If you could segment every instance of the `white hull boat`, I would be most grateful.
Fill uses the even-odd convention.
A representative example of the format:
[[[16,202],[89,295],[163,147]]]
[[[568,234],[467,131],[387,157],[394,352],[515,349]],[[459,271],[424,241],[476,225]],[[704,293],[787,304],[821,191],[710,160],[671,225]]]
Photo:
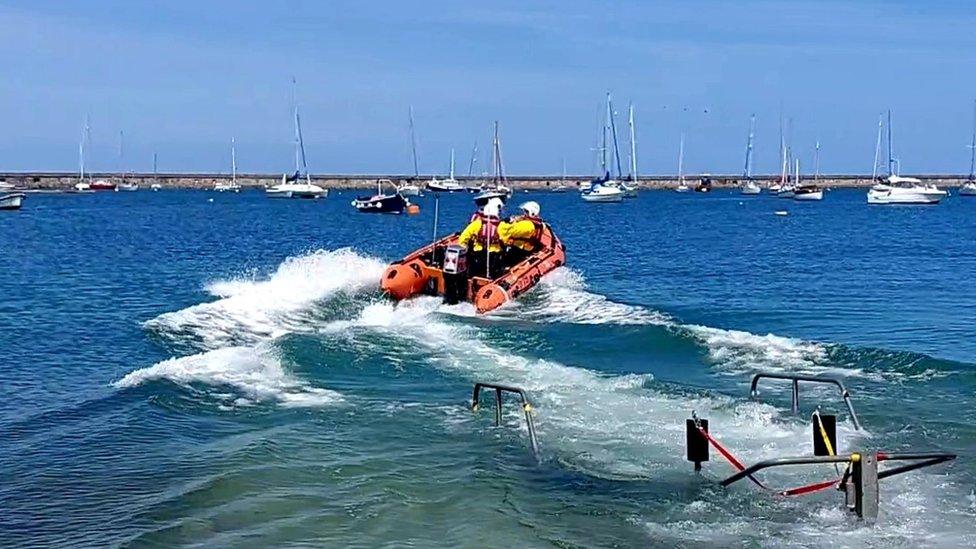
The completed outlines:
[[[284,182],[269,188],[265,191],[267,198],[290,198],[309,199],[326,198],[329,191],[311,183],[292,183]]]
[[[235,183],[216,183],[213,190],[217,192],[231,192],[238,193],[242,190],[241,186]]]
[[[586,202],[602,203],[617,202],[621,202],[624,197],[624,191],[617,187],[605,184],[597,185],[590,190],[581,193],[582,199]]]
[[[816,187],[799,187],[794,193],[793,200],[798,201],[818,201],[823,200],[823,189]]]
[[[434,192],[452,193],[468,191],[467,189],[455,180],[449,179],[439,180],[435,178],[428,182],[426,186],[427,190]]]
[[[418,185],[410,184],[404,184],[397,187],[398,193],[402,196],[421,196],[421,189]]]
[[[887,184],[877,184],[870,189],[867,194],[867,204],[938,204],[948,193],[931,185],[923,185],[920,180],[914,178],[890,176]]]
[[[118,192],[134,192],[139,190],[139,185],[131,183],[122,183],[117,186],[115,190]]]
[[[761,194],[761,187],[753,181],[749,181],[742,187],[741,192],[742,195],[757,195]]]
[[[22,202],[26,195],[23,193],[11,193],[13,194],[0,195],[0,210],[16,210],[21,208]]]
[[[961,196],[976,196],[976,182],[969,182],[960,187],[958,194]]]

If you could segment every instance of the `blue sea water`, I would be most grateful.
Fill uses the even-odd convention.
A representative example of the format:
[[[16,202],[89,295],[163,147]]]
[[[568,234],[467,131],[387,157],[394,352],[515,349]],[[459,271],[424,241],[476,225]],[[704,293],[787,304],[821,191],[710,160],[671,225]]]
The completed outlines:
[[[384,264],[431,240],[433,200],[423,197],[420,217],[357,215],[346,192],[321,201],[270,201],[254,191],[235,195],[188,191],[30,196],[20,212],[0,212],[0,545],[5,546],[540,546],[976,546],[976,291],[976,201],[954,197],[935,207],[868,207],[862,190],[836,190],[821,203],[808,204],[720,191],[704,196],[651,191],[623,204],[583,204],[576,195],[529,193],[566,243],[569,263],[516,303],[486,317],[427,297],[393,306],[376,289]],[[744,461],[810,453],[809,415],[817,405],[838,415],[840,450],[956,451],[956,462],[883,480],[881,516],[876,526],[863,526],[841,509],[841,497],[830,491],[802,498],[777,498],[748,485],[716,486],[733,469],[715,453],[698,476],[684,459],[684,421],[693,411],[710,420],[711,431]],[[834,375],[848,384],[865,430],[856,432],[833,391],[803,387],[800,416],[791,415],[786,384],[764,384],[760,401],[748,399],[749,376],[758,371]],[[504,428],[493,428],[490,402],[476,416],[467,406],[476,381],[503,382],[529,391],[539,436],[540,460],[533,458],[515,405],[506,408]],[[787,487],[834,477],[832,467],[772,471],[763,477],[770,486]],[[445,196],[440,203],[441,233],[462,225],[472,209],[469,196]]]

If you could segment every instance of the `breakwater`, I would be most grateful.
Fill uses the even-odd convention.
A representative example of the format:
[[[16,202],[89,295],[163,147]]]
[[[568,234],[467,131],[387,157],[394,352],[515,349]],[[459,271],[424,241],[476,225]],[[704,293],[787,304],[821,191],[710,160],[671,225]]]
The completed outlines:
[[[212,188],[216,183],[230,181],[231,174],[209,173],[125,173],[125,181],[138,184],[144,189],[158,183],[162,188],[203,189]],[[415,176],[404,175],[344,174],[313,174],[311,178],[313,183],[324,188],[339,189],[369,188],[375,186],[378,180],[388,179],[397,184],[409,183],[422,184],[431,179],[435,174]],[[0,183],[7,183],[21,189],[54,191],[72,189],[79,179],[77,173],[56,172],[12,173],[0,173]],[[576,188],[583,182],[591,180],[592,176],[508,176],[505,183],[515,189],[530,189],[543,190],[562,185]],[[824,175],[818,180],[821,185],[828,187],[867,187],[873,183],[869,175],[845,174],[841,175]],[[281,174],[239,174],[236,182],[246,188],[261,188],[279,183],[281,179]],[[740,185],[743,177],[734,175],[699,174],[685,176],[686,184],[693,185],[704,177],[708,177],[715,187],[734,187]],[[639,177],[639,186],[643,189],[670,189],[678,186],[678,178],[674,175],[649,175]],[[943,187],[959,186],[967,179],[965,175],[951,174],[912,174],[924,181]],[[103,179],[118,183],[123,179],[122,173],[92,173],[92,180]],[[462,184],[476,185],[487,178],[481,177],[457,177]],[[772,183],[779,180],[779,174],[754,176],[756,181]],[[807,182],[813,176],[807,176],[802,179]],[[436,174],[438,178],[446,177],[441,174]]]

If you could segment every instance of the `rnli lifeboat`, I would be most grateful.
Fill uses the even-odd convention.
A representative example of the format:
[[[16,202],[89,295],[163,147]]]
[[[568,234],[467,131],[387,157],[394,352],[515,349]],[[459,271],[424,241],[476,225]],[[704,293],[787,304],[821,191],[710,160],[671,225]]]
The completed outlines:
[[[515,299],[535,286],[543,276],[565,263],[565,248],[548,224],[544,224],[539,236],[539,249],[517,263],[506,265],[505,253],[492,253],[488,262],[501,262],[500,274],[494,279],[478,276],[469,276],[467,269],[467,250],[456,243],[460,233],[453,234],[421,249],[388,266],[382,277],[380,288],[393,299],[399,301],[420,295],[443,296],[445,303],[471,302],[479,313],[487,313],[509,301]]]

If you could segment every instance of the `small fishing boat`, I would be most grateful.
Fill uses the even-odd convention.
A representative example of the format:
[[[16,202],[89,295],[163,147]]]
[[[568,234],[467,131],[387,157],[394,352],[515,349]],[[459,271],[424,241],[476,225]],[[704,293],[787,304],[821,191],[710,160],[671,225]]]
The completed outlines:
[[[879,119],[879,130],[874,167],[874,177],[878,182],[867,192],[867,204],[890,204],[938,204],[942,198],[947,197],[947,192],[939,189],[933,185],[923,183],[920,179],[909,177],[903,177],[895,173],[893,168],[895,161],[893,157],[891,118],[891,114],[888,110],[887,121],[888,177],[882,180],[878,179],[877,172],[883,130],[885,129],[883,119]]]
[[[115,191],[117,186],[115,183],[108,181],[100,179],[89,184],[87,189],[79,189],[79,184],[74,187],[79,190],[104,191]]]
[[[974,101],[974,115],[972,135],[972,140],[969,146],[971,150],[971,155],[970,170],[967,182],[962,185],[959,190],[959,196],[976,196],[976,101]]]
[[[139,190],[139,185],[136,183],[127,182],[126,179],[127,173],[125,169],[124,152],[124,135],[121,130],[119,133],[119,163],[121,174],[121,182],[116,185],[114,189],[117,192],[134,192]]]
[[[237,182],[236,175],[236,146],[235,139],[232,138],[231,156],[232,178],[230,182],[222,181],[216,183],[213,190],[217,192],[230,192],[239,193],[242,188]]]
[[[26,198],[26,194],[17,192],[19,193],[13,193],[0,195],[0,210],[17,210],[21,208],[23,200]]]
[[[155,183],[150,186],[150,190],[154,192],[159,192],[162,188],[161,184]]]
[[[538,238],[540,249],[523,260],[506,266],[504,254],[491,254],[486,262],[499,261],[504,265],[499,276],[493,279],[470,275],[467,271],[467,252],[465,248],[457,245],[458,233],[453,234],[415,251],[402,259],[388,266],[380,281],[381,289],[393,299],[399,301],[422,295],[441,296],[448,305],[466,301],[474,305],[478,313],[486,313],[518,297],[534,287],[543,276],[565,263],[565,248],[548,224],[544,224]]]
[[[138,191],[140,187],[139,184],[122,182],[116,186],[116,192],[133,192]]]
[[[753,148],[755,124],[755,115],[752,115],[750,121],[750,130],[748,138],[744,171],[744,178],[745,182],[740,192],[742,195],[753,196],[761,194],[761,187],[752,179],[752,166]]]
[[[295,171],[293,175],[283,174],[280,184],[268,188],[264,191],[268,198],[288,198],[311,199],[323,198],[328,196],[328,190],[312,184],[308,170],[300,122],[299,110],[296,103],[294,110],[295,132]],[[300,182],[303,177],[305,182]]]
[[[709,193],[712,189],[712,181],[709,176],[704,176],[700,178],[700,179],[694,190],[695,192],[702,193]]]
[[[376,213],[399,214],[405,210],[410,202],[400,194],[391,180],[387,179],[381,179],[377,181],[376,195],[370,196],[362,196],[357,198],[351,202],[352,206],[362,213]],[[394,190],[390,193],[384,193],[383,189],[384,183]]]

